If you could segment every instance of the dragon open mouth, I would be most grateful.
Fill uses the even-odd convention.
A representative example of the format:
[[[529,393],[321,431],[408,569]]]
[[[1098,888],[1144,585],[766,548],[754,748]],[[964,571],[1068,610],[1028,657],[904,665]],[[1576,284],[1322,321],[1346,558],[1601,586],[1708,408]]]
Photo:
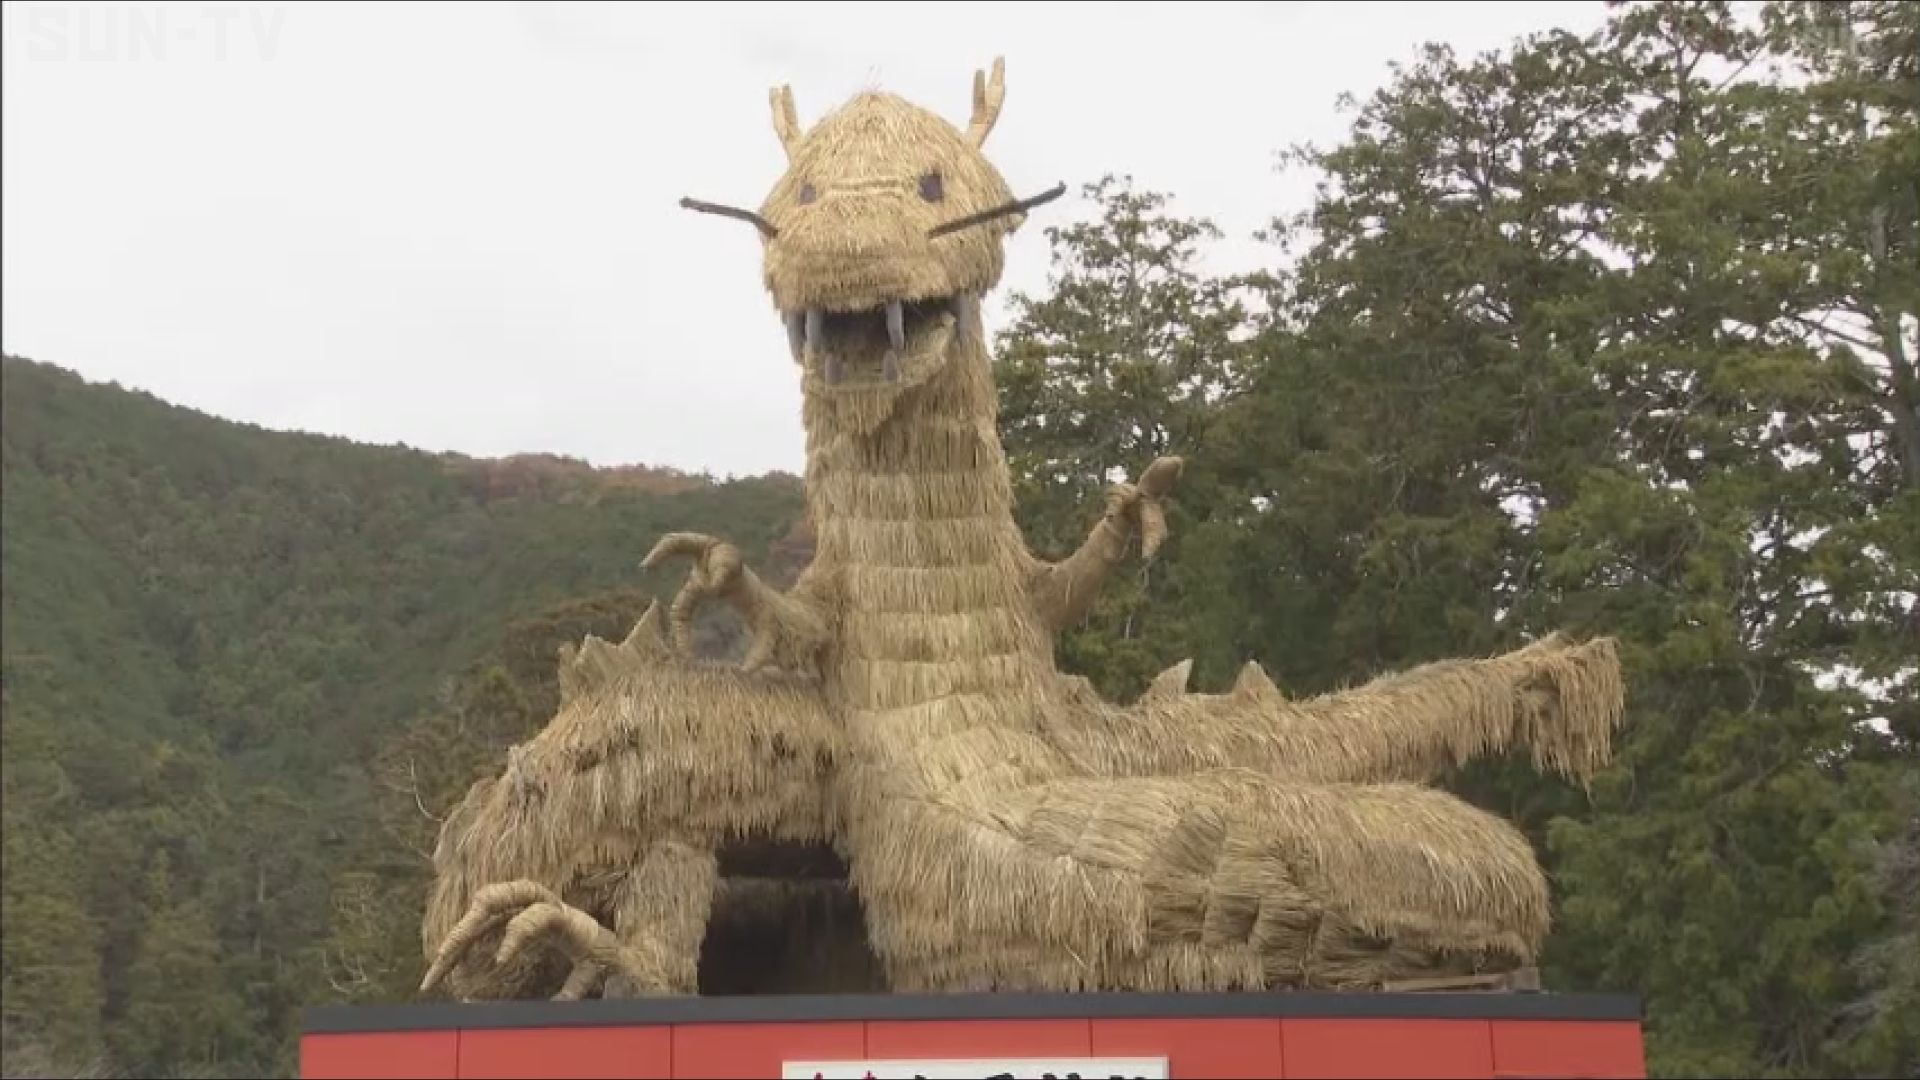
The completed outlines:
[[[916,382],[937,367],[957,331],[967,325],[974,297],[963,295],[915,301],[889,301],[877,307],[852,311],[829,311],[819,308],[784,314],[793,358],[830,388],[855,388]]]

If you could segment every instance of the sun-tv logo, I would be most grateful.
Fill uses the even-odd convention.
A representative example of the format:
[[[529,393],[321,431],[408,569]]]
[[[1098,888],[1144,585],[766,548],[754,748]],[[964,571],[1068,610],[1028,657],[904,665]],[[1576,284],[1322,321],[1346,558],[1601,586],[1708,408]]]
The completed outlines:
[[[160,6],[147,4],[76,5],[44,3],[8,4],[5,24],[9,61],[17,58],[39,62],[164,62],[178,58],[272,61],[278,51],[287,10],[283,5],[224,4]]]

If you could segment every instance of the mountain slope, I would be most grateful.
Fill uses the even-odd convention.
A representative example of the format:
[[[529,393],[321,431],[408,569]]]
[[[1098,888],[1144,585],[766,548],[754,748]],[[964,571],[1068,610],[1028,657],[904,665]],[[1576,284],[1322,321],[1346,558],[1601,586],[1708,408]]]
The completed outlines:
[[[357,842],[373,824],[374,756],[413,720],[437,707],[444,686],[499,640],[505,626],[559,604],[616,588],[670,595],[681,567],[643,576],[637,563],[661,532],[691,528],[729,537],[755,560],[790,530],[802,507],[798,482],[781,476],[725,483],[644,469],[598,470],[552,458],[486,462],[232,424],[28,360],[4,359],[0,632],[4,709],[5,909],[4,1016],[7,1047],[159,1075],[170,1071],[285,1070],[297,1008],[321,994],[330,879],[340,845]]]

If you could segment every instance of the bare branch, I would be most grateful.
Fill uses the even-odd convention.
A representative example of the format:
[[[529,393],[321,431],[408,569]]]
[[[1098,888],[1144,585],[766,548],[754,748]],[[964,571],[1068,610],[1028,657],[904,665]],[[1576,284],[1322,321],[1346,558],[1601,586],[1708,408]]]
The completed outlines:
[[[444,824],[444,819],[431,813],[425,806],[421,796],[414,759],[409,755],[408,762],[409,785],[408,789],[421,815],[437,825]]]

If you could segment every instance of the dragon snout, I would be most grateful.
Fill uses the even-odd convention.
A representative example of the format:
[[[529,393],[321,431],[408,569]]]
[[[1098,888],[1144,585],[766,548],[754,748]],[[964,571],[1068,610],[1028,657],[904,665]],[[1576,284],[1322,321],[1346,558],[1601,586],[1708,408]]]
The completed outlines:
[[[900,384],[902,378],[935,366],[956,333],[968,333],[978,318],[978,299],[969,292],[910,301],[897,298],[881,299],[874,303],[830,309],[819,305],[781,312],[793,359],[819,378],[826,387]]]

